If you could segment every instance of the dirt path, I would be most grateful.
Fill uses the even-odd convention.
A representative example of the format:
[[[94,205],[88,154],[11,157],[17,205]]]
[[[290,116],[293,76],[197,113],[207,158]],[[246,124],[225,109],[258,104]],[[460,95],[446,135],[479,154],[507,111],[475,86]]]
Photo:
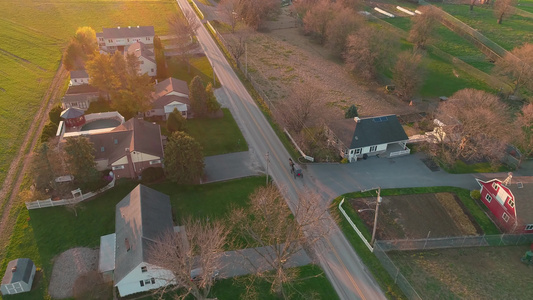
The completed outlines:
[[[67,75],[67,71],[60,65],[50,86],[42,98],[41,105],[28,131],[20,148],[19,152],[12,162],[9,169],[5,180],[0,191],[0,198],[2,202],[0,224],[0,249],[5,249],[9,241],[14,224],[16,220],[17,214],[11,215],[10,213],[20,189],[24,176],[28,170],[30,164],[31,154],[40,137],[40,134],[48,118],[48,113],[55,103],[53,100],[57,98],[61,90],[61,87]],[[30,152],[26,153],[26,150],[29,145]],[[4,252],[1,256],[5,255]]]

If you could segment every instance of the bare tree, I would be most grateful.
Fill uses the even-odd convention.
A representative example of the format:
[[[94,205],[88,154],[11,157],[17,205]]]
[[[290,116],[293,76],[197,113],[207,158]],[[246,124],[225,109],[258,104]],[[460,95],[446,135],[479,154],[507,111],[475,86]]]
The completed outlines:
[[[533,103],[529,103],[523,107],[521,113],[517,117],[515,121],[515,125],[518,130],[514,136],[515,137],[514,141],[521,151],[524,158],[527,158],[533,154]]]
[[[497,18],[497,24],[501,24],[504,18],[506,18],[514,13],[515,7],[517,3],[517,0],[495,0],[494,5],[494,14]]]
[[[275,113],[279,123],[284,125],[288,130],[294,133],[299,133],[305,127],[311,126],[318,118],[320,114],[317,100],[322,92],[315,87],[302,84],[298,84],[293,87],[288,97],[283,100],[283,102],[278,105]]]
[[[279,1],[275,0],[239,0],[236,12],[239,18],[245,23],[252,28],[258,29],[262,26],[264,22],[270,15],[274,13],[280,9],[280,5]]]
[[[251,202],[249,210],[237,209],[232,213],[233,221],[240,236],[244,240],[245,246],[252,247],[260,246],[263,248],[253,248],[260,258],[260,263],[249,261],[256,271],[257,276],[269,282],[271,286],[271,291],[281,297],[286,298],[289,294],[291,284],[298,280],[298,272],[294,269],[287,269],[287,263],[302,250],[303,245],[312,245],[329,233],[330,227],[324,224],[329,218],[327,214],[327,208],[323,206],[319,194],[308,192],[300,194],[291,214],[280,191],[273,184],[266,187],[259,187],[250,197]]]
[[[185,11],[182,16],[177,14],[172,16],[168,21],[170,32],[175,36],[174,43],[175,48],[178,52],[183,61],[187,63],[188,67],[188,72],[190,72],[190,61],[192,53],[196,46],[194,42],[194,38],[196,31],[200,25],[194,12],[190,11]]]
[[[326,44],[332,51],[334,55],[339,56],[346,50],[346,43],[348,36],[361,26],[364,21],[362,16],[354,11],[352,8],[347,7],[343,7],[339,4],[337,4],[338,9],[335,9],[335,17],[327,23],[326,32]]]
[[[237,12],[239,0],[221,0],[217,7],[217,9],[221,15],[226,19],[223,20],[229,24],[231,28],[231,31],[233,34],[238,23],[238,17]]]
[[[163,299],[163,294],[173,291],[175,299],[184,299],[190,295],[197,299],[207,299],[216,278],[218,272],[223,266],[220,259],[223,252],[223,248],[227,241],[228,231],[222,223],[215,221],[209,222],[205,222],[188,218],[184,222],[179,233],[172,231],[166,232],[157,240],[150,244],[149,249],[149,261],[154,265],[159,266],[162,270],[166,270],[172,273],[171,279],[167,278],[160,278],[168,281],[166,285],[154,292],[160,296],[159,299]],[[198,274],[193,274],[193,270]],[[192,274],[195,278],[191,278]]]
[[[251,34],[251,30],[247,27],[241,29],[233,35],[228,36],[227,38],[228,47],[230,52],[234,57],[238,65],[240,65],[240,58],[245,54],[246,48],[246,44]]]
[[[423,82],[424,74],[423,75],[422,60],[423,56],[419,53],[410,51],[406,51],[400,53],[393,71],[393,79],[395,86],[395,91],[401,100],[406,101],[410,100],[418,90]]]
[[[424,49],[432,37],[435,29],[439,23],[440,15],[438,9],[432,6],[424,6],[419,8],[422,14],[418,14],[413,17],[413,23],[411,29],[409,33],[408,40],[413,43],[416,49]]]
[[[379,30],[371,26],[363,26],[353,34],[350,35],[347,40],[346,50],[343,55],[347,69],[357,76],[367,80],[373,79],[376,76],[377,70],[380,66],[390,65],[392,54],[398,46],[398,39],[390,34],[390,32],[385,30]]]
[[[440,120],[448,120],[449,125],[442,128],[446,136],[442,140],[445,145],[445,157],[447,157],[447,162],[453,164],[457,159],[474,160],[486,159],[495,164],[499,164],[505,152],[505,148],[509,140],[510,136],[508,132],[511,124],[509,120],[509,116],[507,107],[497,96],[483,91],[472,89],[464,89],[457,92],[446,101],[440,104],[438,110],[436,117]]]
[[[513,94],[517,92],[520,87],[524,87],[533,90],[533,44],[527,43],[522,46],[514,49],[509,53],[507,53],[504,57],[497,60],[495,70],[496,74],[497,73],[505,76],[514,81]]]
[[[328,23],[333,19],[334,15],[334,11],[331,5],[328,1],[321,1],[316,4],[311,6],[303,18],[304,30],[305,34],[310,34],[322,45],[326,40],[326,32],[328,27]]]

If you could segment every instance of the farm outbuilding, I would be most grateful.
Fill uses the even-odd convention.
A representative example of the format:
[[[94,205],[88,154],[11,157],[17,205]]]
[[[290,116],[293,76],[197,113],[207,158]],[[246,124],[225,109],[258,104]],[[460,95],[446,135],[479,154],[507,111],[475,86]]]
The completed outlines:
[[[36,270],[35,265],[31,259],[27,258],[21,258],[10,261],[8,264],[6,271],[1,284],[0,290],[4,296],[5,295],[16,294],[30,291],[32,286]]]

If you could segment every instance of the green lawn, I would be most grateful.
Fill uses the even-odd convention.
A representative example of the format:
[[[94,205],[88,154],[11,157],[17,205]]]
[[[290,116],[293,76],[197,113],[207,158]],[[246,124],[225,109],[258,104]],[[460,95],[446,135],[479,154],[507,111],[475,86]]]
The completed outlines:
[[[208,119],[191,119],[187,120],[187,127],[186,131],[200,143],[203,148],[204,156],[209,156],[244,151],[248,151],[248,146],[240,130],[230,112],[226,107],[222,109],[224,115],[222,118]]]
[[[300,278],[312,277],[294,284],[294,287],[299,291],[305,294],[301,295],[294,295],[293,299],[303,299],[301,300],[311,299],[310,294],[316,296],[312,299],[326,299],[330,300],[339,299],[335,291],[323,273],[320,267],[313,265],[310,265],[298,268],[300,273]],[[218,281],[212,290],[212,295],[221,300],[230,300],[237,299],[235,295],[242,295],[245,293],[246,289],[243,278],[237,279],[226,279]],[[271,299],[280,299],[270,293],[270,286],[267,281],[257,280],[254,285],[258,293],[259,297],[258,299],[266,300]]]
[[[206,84],[210,82],[213,83],[213,69],[205,55],[194,56],[190,61],[191,66],[190,68],[190,72],[187,64],[183,61],[176,58],[172,58],[167,60],[169,76],[182,80],[186,81],[188,83],[196,76],[200,76],[205,83]],[[217,88],[220,84],[217,79],[215,85]]]
[[[533,19],[514,15],[507,19],[504,19],[501,25],[496,24],[497,19],[494,15],[492,9],[480,6],[476,6],[473,12],[469,12],[469,5],[437,4],[444,10],[468,25],[477,30],[484,35],[507,50],[511,50],[516,47],[523,45],[526,42],[531,42],[533,39]]]
[[[487,162],[472,164],[467,164],[460,160],[458,160],[455,165],[451,169],[441,165],[447,172],[454,174],[458,174],[481,173],[485,173],[504,172],[513,171],[510,167],[504,164],[500,165],[495,169]]]
[[[114,232],[115,205],[138,184],[128,181],[121,181],[116,187],[96,198],[80,205],[77,218],[64,207],[47,208],[28,211],[22,205],[17,221],[1,270],[5,268],[8,261],[20,257],[30,257],[38,267],[43,269],[44,277],[35,290],[9,299],[43,299],[47,293],[47,289],[52,269],[52,258],[73,247],[99,247],[100,236]],[[231,206],[243,207],[247,205],[249,195],[255,188],[264,184],[265,177],[252,177],[225,182],[191,186],[182,186],[171,183],[161,183],[151,187],[169,195],[176,218],[186,215],[190,215],[196,218],[221,218],[230,211]]]
[[[38,0],[19,0],[17,1],[0,1],[0,38],[8,43],[2,44],[0,54],[0,129],[0,183],[4,180],[11,161],[16,154],[40,104],[42,97],[49,86],[60,62],[62,51],[79,26],[91,26],[98,32],[104,27],[135,25],[154,25],[156,34],[168,33],[167,16],[177,12],[177,3],[172,0],[110,1],[102,0],[79,0],[75,1],[53,0],[46,1]]]

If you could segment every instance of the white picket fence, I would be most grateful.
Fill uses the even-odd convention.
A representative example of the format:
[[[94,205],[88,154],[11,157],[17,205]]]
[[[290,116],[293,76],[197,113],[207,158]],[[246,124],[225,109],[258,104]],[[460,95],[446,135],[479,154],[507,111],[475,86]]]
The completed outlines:
[[[33,201],[34,202],[24,202],[28,210],[48,207],[61,206],[69,204],[73,204],[81,202],[97,195],[101,193],[114,187],[115,183],[115,179],[113,176],[113,180],[107,185],[98,191],[86,193],[81,195],[81,197],[66,199],[56,200],[54,201],[50,199]]]

